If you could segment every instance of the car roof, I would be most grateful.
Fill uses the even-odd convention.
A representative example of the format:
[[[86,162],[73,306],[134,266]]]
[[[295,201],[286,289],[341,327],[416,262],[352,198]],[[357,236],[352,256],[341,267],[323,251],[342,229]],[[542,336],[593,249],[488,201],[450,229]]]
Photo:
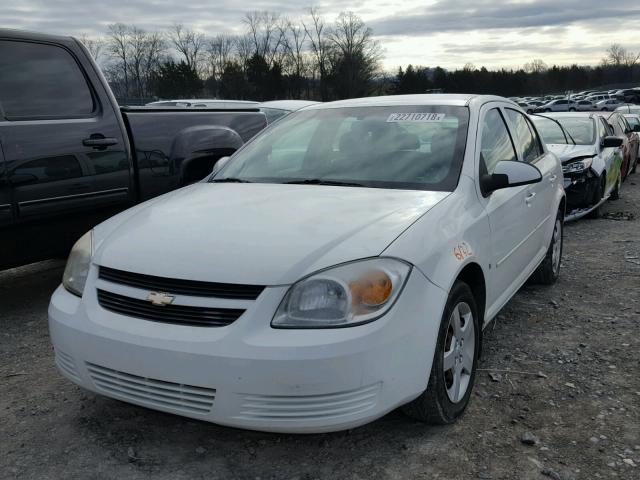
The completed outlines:
[[[307,107],[307,109],[322,109],[341,108],[362,107],[385,106],[424,105],[459,106],[481,105],[493,101],[507,102],[517,107],[516,103],[503,97],[488,95],[458,94],[413,94],[409,95],[399,95],[389,96],[367,97],[336,101],[318,104]]]
[[[552,118],[569,118],[573,117],[576,118],[593,117],[601,112],[546,112],[541,114],[536,114],[536,116],[548,116]],[[602,112],[611,114],[613,112]]]
[[[273,100],[269,101],[263,102],[258,105],[259,108],[270,108],[283,110],[290,111],[294,111],[310,105],[314,105],[319,103],[319,102],[307,100]]]

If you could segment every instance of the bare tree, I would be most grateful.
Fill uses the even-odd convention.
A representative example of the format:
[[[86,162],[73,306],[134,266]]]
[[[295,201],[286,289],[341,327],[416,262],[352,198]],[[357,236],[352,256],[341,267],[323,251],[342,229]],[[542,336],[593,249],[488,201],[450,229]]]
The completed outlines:
[[[122,84],[122,91],[120,92],[122,96],[128,97],[130,92],[129,72],[130,68],[129,63],[130,62],[128,36],[129,28],[125,25],[121,23],[108,25],[108,34],[107,49],[111,57],[115,60],[115,64],[110,67],[110,72],[112,70]]]
[[[539,59],[535,59],[527,63],[523,66],[523,70],[528,73],[535,73],[537,74],[542,73],[548,70],[548,66],[543,60]]]
[[[85,33],[79,39],[81,43],[85,46],[95,61],[99,64],[103,53],[103,49],[105,45],[104,39],[99,37],[95,38],[88,37]]]
[[[130,53],[130,75],[135,85],[137,91],[137,95],[142,98],[148,95],[148,87],[153,73],[158,67],[162,53],[165,49],[164,42],[161,35],[157,33],[149,33],[132,25],[129,30],[128,41]]]
[[[207,59],[209,65],[210,75],[214,78],[218,80],[224,71],[225,67],[230,63],[233,51],[237,41],[233,36],[223,34],[219,34],[209,40],[206,47]]]
[[[280,62],[282,58],[283,44],[285,40],[285,31],[286,19],[282,19],[278,14],[264,11],[254,11],[246,14],[243,21],[247,27],[247,36],[250,41],[253,54],[263,57],[270,67]]]
[[[340,96],[346,98],[368,94],[368,86],[379,71],[379,63],[382,56],[380,44],[372,38],[372,30],[366,26],[363,20],[353,12],[342,12],[338,17],[329,37],[334,50],[332,64],[333,72],[336,77],[336,86]]]
[[[607,49],[606,56],[603,60],[603,64],[619,67],[621,66],[632,67],[637,64],[640,59],[640,53],[637,54],[629,51],[620,44],[614,43]]]
[[[299,99],[303,85],[303,78],[306,74],[308,57],[306,51],[307,37],[307,33],[303,26],[289,20],[284,28],[283,42],[284,66],[286,71],[292,78],[292,95]]]
[[[244,72],[246,70],[249,60],[253,54],[253,41],[249,35],[244,35],[236,38],[236,51],[239,63]]]
[[[186,28],[181,24],[174,24],[168,35],[169,40],[175,48],[184,58],[185,63],[191,68],[199,73],[202,59],[202,55],[206,45],[206,40],[204,35],[193,30]]]
[[[325,22],[317,8],[311,7],[309,10],[309,19],[306,23],[303,21],[303,27],[308,37],[314,62],[314,71],[317,71],[319,78],[320,96],[323,101],[328,100],[328,90],[326,80],[328,71],[330,48],[328,37],[329,29],[325,26]]]

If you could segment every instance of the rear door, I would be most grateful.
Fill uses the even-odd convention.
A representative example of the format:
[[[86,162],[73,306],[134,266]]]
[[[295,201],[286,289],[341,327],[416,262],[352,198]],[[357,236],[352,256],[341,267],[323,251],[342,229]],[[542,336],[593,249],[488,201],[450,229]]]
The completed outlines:
[[[120,124],[111,103],[103,101],[107,94],[102,88],[101,80],[71,38],[66,44],[46,41],[31,41],[18,38],[0,38],[0,105],[3,115],[0,119],[0,137],[3,143],[9,188],[14,205],[14,217],[12,263],[18,264],[65,253],[76,238],[85,231],[130,203],[130,171],[128,150]]]

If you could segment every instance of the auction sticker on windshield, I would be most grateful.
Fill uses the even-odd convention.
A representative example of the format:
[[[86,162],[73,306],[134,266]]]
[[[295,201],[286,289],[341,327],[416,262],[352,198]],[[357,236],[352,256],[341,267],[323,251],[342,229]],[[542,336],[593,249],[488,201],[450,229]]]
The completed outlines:
[[[385,122],[442,122],[447,114],[441,113],[391,113]]]

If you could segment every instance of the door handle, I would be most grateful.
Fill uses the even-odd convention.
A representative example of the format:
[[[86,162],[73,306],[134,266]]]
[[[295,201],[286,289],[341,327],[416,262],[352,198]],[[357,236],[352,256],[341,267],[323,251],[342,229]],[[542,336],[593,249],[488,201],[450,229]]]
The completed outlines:
[[[555,174],[550,177],[549,176],[549,181],[552,183],[554,183],[557,178],[557,174],[556,176]]]
[[[525,201],[528,206],[533,200],[536,195],[536,193],[535,192],[531,192],[525,197]]]
[[[103,150],[110,146],[118,144],[118,139],[113,137],[105,137],[101,134],[92,134],[89,138],[85,138],[82,142],[84,146],[89,147],[100,150]]]

